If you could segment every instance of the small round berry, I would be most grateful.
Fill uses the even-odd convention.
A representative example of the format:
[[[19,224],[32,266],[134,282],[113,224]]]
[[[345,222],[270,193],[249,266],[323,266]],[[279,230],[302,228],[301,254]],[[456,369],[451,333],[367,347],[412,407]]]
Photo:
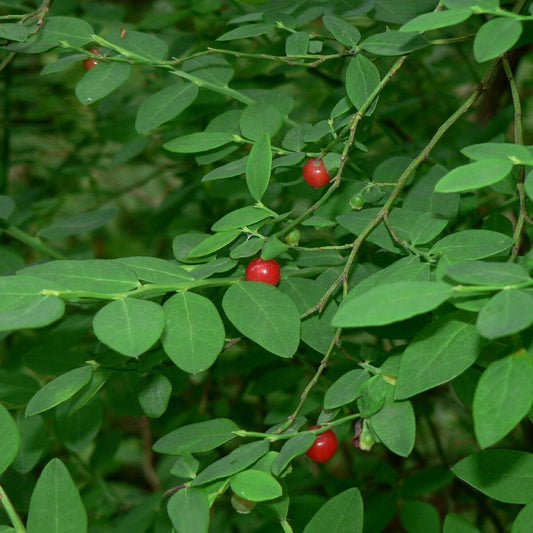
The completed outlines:
[[[314,158],[310,158],[305,164],[302,169],[304,178],[307,183],[313,187],[321,187],[327,185],[331,181],[331,177],[322,159]]]
[[[306,455],[316,462],[320,463],[329,461],[333,456],[335,454],[338,447],[338,442],[336,434],[330,429],[318,435],[317,435],[315,440],[311,447],[307,450]],[[308,429],[312,430],[321,428],[317,425],[313,425]]]
[[[363,207],[365,202],[363,196],[357,193],[351,197],[351,198],[349,202],[351,208],[355,210],[361,210]]]
[[[260,258],[256,258],[247,265],[245,272],[245,279],[248,281],[256,281],[276,285],[279,283],[281,275],[281,270],[277,261],[273,259],[267,260]]]
[[[88,71],[97,66],[100,62],[99,60],[93,57],[88,57],[83,61],[84,69]],[[93,54],[101,56],[102,55],[101,51],[97,48],[93,48],[89,50],[89,51]]]

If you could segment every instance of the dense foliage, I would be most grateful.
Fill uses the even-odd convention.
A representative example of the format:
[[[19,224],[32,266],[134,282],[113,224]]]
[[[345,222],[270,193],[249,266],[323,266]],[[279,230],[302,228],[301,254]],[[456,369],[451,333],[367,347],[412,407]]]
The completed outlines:
[[[156,2],[22,1],[0,2],[0,67],[3,115],[0,178],[0,532],[54,533],[351,532],[528,532],[533,518],[533,282],[532,273],[533,127],[533,6],[530,1],[466,0],[160,0]]]

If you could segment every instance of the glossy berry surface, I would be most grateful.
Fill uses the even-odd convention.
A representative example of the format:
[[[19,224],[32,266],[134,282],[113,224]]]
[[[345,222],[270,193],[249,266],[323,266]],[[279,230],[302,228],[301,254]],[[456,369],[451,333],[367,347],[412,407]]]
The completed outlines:
[[[93,57],[89,57],[84,60],[83,63],[85,70],[89,71],[90,70],[100,63],[101,62],[97,59]],[[96,55],[102,55],[99,49],[95,48],[91,49],[90,48],[90,52]]]
[[[330,429],[318,435],[317,435],[313,445],[308,449],[306,453],[313,461],[321,463],[329,461],[333,456],[335,454],[338,447],[338,442],[336,434]],[[321,426],[315,425],[308,429],[319,429]]]
[[[321,187],[327,185],[331,181],[331,177],[322,159],[312,158],[307,161],[303,167],[303,176],[306,182],[313,187]]]
[[[256,258],[247,265],[245,272],[245,279],[248,281],[256,281],[276,285],[280,282],[281,270],[277,261],[273,259],[268,260],[264,260],[261,258]]]

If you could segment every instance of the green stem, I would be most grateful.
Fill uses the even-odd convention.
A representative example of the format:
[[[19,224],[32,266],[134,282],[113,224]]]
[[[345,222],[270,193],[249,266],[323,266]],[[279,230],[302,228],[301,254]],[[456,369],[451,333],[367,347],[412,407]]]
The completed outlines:
[[[525,174],[523,165],[521,166],[518,173],[516,187],[519,199],[519,211],[517,220],[513,235],[513,246],[509,261],[515,261],[518,255],[521,241],[526,219],[528,218],[526,196],[524,185]],[[508,80],[512,97],[514,109],[514,142],[518,145],[524,145],[523,134],[522,110],[519,92],[508,58],[505,55],[502,59],[503,68]]]
[[[293,529],[292,528],[286,519],[280,521],[280,524],[284,533],[293,533]]]
[[[14,528],[17,533],[26,533],[26,529],[20,518],[16,512],[7,494],[0,484],[0,500]]]
[[[3,231],[7,234],[16,239],[47,256],[56,259],[65,259],[66,257],[64,254],[50,246],[37,237],[33,237],[25,232],[14,226],[7,226]]]

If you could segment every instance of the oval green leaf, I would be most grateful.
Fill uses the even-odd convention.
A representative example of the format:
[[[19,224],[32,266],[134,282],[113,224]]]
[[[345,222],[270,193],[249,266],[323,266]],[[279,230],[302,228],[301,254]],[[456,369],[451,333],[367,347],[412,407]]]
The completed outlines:
[[[180,368],[186,372],[194,374],[204,371],[214,363],[223,347],[225,338],[225,333],[223,324],[216,308],[212,302],[204,297],[194,293],[183,292],[176,294],[164,303],[164,309],[167,317],[165,330],[162,340],[164,350],[172,361]]]
[[[19,450],[19,432],[16,424],[9,412],[1,403],[0,406],[0,434],[2,437],[0,440],[0,477],[14,460]]]
[[[129,78],[131,70],[130,64],[119,62],[102,62],[88,71],[75,87],[75,93],[80,102],[85,105],[91,104],[107,96],[121,86]]]
[[[162,147],[172,152],[183,153],[194,153],[206,151],[222,146],[233,141],[233,136],[227,133],[219,132],[199,132],[186,135],[167,142]]]
[[[281,486],[275,478],[263,471],[250,469],[236,474],[230,480],[230,486],[234,493],[241,497],[251,501],[257,502],[269,500],[277,498],[281,496],[283,491]]]
[[[28,417],[48,410],[70,399],[73,395],[84,387],[90,380],[94,369],[90,366],[84,366],[72,370],[52,380],[42,387],[31,399],[26,407],[25,414]]]
[[[497,57],[511,49],[518,40],[522,32],[522,26],[521,22],[513,18],[499,17],[488,21],[479,29],[474,39],[473,49],[476,60],[480,63]]]
[[[247,160],[245,173],[247,186],[252,197],[259,203],[262,197],[267,190],[271,172],[272,160],[272,155],[269,135],[266,132],[259,140],[254,143]]]
[[[64,464],[59,459],[54,458],[46,465],[39,478],[31,496],[27,525],[27,533],[33,533],[82,533],[87,533],[87,515],[77,488]]]
[[[475,392],[473,406],[474,427],[476,438],[483,449],[496,443],[511,431],[527,414],[533,405],[533,361],[529,356],[522,354],[514,354],[491,363],[483,373],[477,385]]]
[[[327,501],[312,518],[305,528],[303,533],[324,533],[324,531],[339,532],[362,533],[364,513],[363,502],[359,489],[355,488],[350,488]]]
[[[438,282],[412,282],[406,281],[387,284],[377,286],[360,295],[353,297],[348,296],[344,301],[333,318],[332,323],[334,327],[363,327],[383,325],[403,320],[433,310],[453,295],[452,286]]]
[[[440,179],[435,188],[435,192],[445,193],[469,191],[478,189],[498,182],[504,179],[511,171],[513,167],[513,163],[509,160],[492,158],[494,159],[486,159],[455,168]]]
[[[350,60],[346,74],[346,88],[347,94],[351,102],[358,110],[365,106],[370,96],[379,84],[380,80],[379,71],[371,61],[362,54],[359,54]],[[366,114],[371,114],[377,101],[377,100],[367,109]]]
[[[290,298],[271,285],[259,282],[242,282],[231,286],[224,295],[222,305],[227,316],[236,328],[244,335],[272,353],[281,357],[291,357],[297,350],[300,338],[300,317],[297,307]]]
[[[130,298],[122,298],[106,305],[94,316],[93,323],[94,333],[101,342],[118,352],[129,357],[137,357],[151,348],[161,336],[166,322],[166,316],[162,307],[154,302]]]
[[[533,492],[533,454],[522,451],[509,449],[488,449],[467,456],[454,465],[452,470],[457,477],[489,497],[502,502],[514,504],[525,504],[530,503]]]
[[[153,448],[155,452],[172,455],[180,455],[184,452],[195,453],[209,451],[235,438],[234,432],[240,428],[232,421],[225,418],[218,418],[211,420],[192,424],[185,426],[173,431],[162,437],[154,444]]]
[[[207,533],[209,529],[210,517],[210,508],[207,493],[204,489],[194,488],[184,488],[175,493],[169,500],[167,507],[168,514],[176,533]]]

